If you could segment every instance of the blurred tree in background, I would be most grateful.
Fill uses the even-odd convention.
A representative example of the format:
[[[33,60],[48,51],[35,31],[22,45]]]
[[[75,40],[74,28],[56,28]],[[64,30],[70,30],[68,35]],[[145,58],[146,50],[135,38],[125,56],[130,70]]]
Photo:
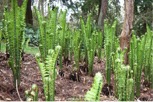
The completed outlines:
[[[134,4],[134,8],[135,12],[134,10],[135,16],[134,29],[136,32],[136,34],[140,36],[140,35],[145,34],[146,30],[146,25],[149,25],[150,28],[153,29],[153,0],[135,0]]]
[[[71,11],[70,22],[71,23],[77,23],[79,22],[80,16],[82,16],[84,20],[87,18],[87,14],[91,14],[94,26],[94,27],[98,27],[99,26],[103,31],[104,17],[110,25],[111,24],[116,20],[117,22],[116,33],[118,36],[121,32],[123,20],[121,9],[121,6],[120,1],[122,0],[28,0],[26,16],[26,23],[32,25],[31,27],[38,29],[37,28],[37,23],[35,23],[37,20],[34,11],[33,13],[31,8],[35,2],[38,2],[38,8],[42,13],[43,14],[45,10],[44,8],[46,5],[45,3],[49,3],[48,6],[51,5],[53,5],[49,7],[52,9],[56,6],[54,4],[58,2],[59,2],[66,7],[66,9]],[[145,34],[146,30],[146,25],[150,25],[149,26],[152,30],[153,26],[153,0],[135,0],[134,5],[134,22],[133,29],[135,30],[136,34],[140,36],[140,35]],[[4,15],[3,14],[4,6],[6,6],[10,7],[9,5],[11,0],[0,0],[0,23]],[[18,4],[21,5],[23,1],[24,0],[18,0]],[[74,26],[79,26],[76,24],[76,25],[74,24]]]
[[[25,14],[26,18],[26,22],[27,24],[31,24],[32,25],[33,24],[32,15],[31,4],[32,0],[28,0],[27,6],[26,15]],[[9,8],[10,6],[10,4],[11,0],[0,0],[0,21],[1,19],[2,21],[4,8],[5,6]],[[18,5],[21,6],[23,2],[23,0],[18,0]]]

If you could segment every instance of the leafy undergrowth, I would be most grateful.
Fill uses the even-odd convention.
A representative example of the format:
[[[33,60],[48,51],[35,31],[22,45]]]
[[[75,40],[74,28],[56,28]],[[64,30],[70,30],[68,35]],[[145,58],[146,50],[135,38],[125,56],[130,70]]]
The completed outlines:
[[[69,80],[74,78],[69,78],[71,73],[71,77],[72,77],[72,72],[73,66],[72,62],[66,64],[65,65],[63,61],[63,69],[61,70],[60,71],[58,66],[57,65],[58,73],[57,78],[55,84],[56,82],[55,100],[58,101],[70,101],[83,100],[86,93],[90,88],[92,84],[93,80],[93,76],[89,76],[82,72],[83,71],[79,72],[80,81],[78,81]],[[39,69],[37,64],[33,56],[29,54],[24,54],[24,61],[22,62],[21,75],[21,83],[19,89],[19,93],[21,96],[22,100],[25,100],[25,90],[29,89],[30,88],[32,84],[37,84],[39,89],[39,101],[45,100],[43,89],[43,86]],[[7,100],[15,101],[19,101],[19,99],[16,90],[13,86],[13,78],[11,70],[8,65],[5,56],[5,54],[1,53],[0,54],[0,100],[9,101]],[[106,84],[105,83],[105,76],[103,76],[104,80],[104,82],[101,95],[100,96],[100,100],[102,101],[106,100],[111,101],[117,100],[114,96],[114,88],[113,81],[111,82],[111,86],[109,86]],[[153,101],[153,89],[149,89],[147,83],[144,83],[142,77],[141,92],[141,96],[137,99],[141,100],[148,101]],[[103,75],[105,74],[104,63],[102,60],[99,64],[96,57],[94,61],[94,62],[94,75],[96,72],[100,72],[104,74]],[[109,94],[111,95],[109,96],[105,96]],[[112,78],[113,80],[113,76],[112,74]],[[84,67],[83,65],[82,68]]]

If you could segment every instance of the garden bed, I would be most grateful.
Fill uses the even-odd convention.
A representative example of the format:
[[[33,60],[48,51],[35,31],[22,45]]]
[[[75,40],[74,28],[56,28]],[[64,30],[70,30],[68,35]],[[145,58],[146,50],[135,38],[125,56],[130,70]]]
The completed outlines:
[[[70,75],[71,73],[73,68],[72,63],[72,62],[67,65],[63,64],[62,74],[58,74],[57,77],[55,84],[56,82],[55,100],[58,101],[64,101],[83,100],[86,93],[90,88],[92,84],[93,80],[93,76],[91,76],[90,76],[85,73],[79,73],[80,75],[80,81],[76,81],[70,80],[69,74]],[[40,72],[34,56],[33,56],[29,54],[24,54],[24,61],[22,61],[21,76],[21,81],[19,89],[19,93],[23,101],[24,99],[25,101],[25,90],[30,89],[31,85],[33,84],[37,84],[39,89],[39,101],[45,100],[44,94],[43,91],[43,84],[41,78]],[[0,53],[0,100],[7,101],[20,101],[15,88],[13,86],[13,77],[12,72],[7,63],[9,63],[7,61],[4,53]],[[139,98],[138,97],[139,100],[148,101],[153,101],[153,89],[148,88],[148,87],[147,83],[144,83],[142,78],[141,90],[141,94]],[[105,85],[105,69],[104,61],[102,61],[98,63],[97,59],[95,56],[94,63],[94,73],[93,75],[97,72],[99,72],[103,73],[103,79],[104,81],[103,85]],[[101,94],[100,100],[102,101],[106,100],[111,101],[117,100],[114,96],[114,88],[113,86],[113,90],[110,90],[112,94],[113,95],[107,96],[105,95],[108,93],[107,90],[104,90],[106,87],[105,88],[103,87],[103,91]],[[113,83],[115,83],[112,81],[111,85],[114,86]],[[59,69],[57,65],[57,67],[59,73]],[[138,99],[136,98],[135,98],[136,100]]]

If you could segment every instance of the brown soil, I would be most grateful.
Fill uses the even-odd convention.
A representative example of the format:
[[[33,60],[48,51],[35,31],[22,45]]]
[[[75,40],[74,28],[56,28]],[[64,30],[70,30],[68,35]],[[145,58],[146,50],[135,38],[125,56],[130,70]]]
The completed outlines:
[[[93,76],[90,76],[87,75],[83,73],[79,74],[80,76],[79,75],[80,80],[78,81],[74,81],[69,78],[73,68],[72,63],[70,63],[66,66],[64,63],[62,71],[58,69],[60,68],[57,65],[58,73],[59,73],[57,76],[56,83],[55,100],[60,101],[64,101],[83,100],[85,94],[90,88],[92,84],[93,80]],[[29,54],[24,54],[24,61],[22,61],[21,76],[21,81],[19,89],[19,93],[23,101],[24,99],[25,101],[25,90],[30,89],[31,85],[33,84],[37,84],[39,89],[39,101],[45,100],[44,94],[43,91],[43,85],[40,73],[39,68],[35,60],[34,56],[33,56]],[[0,100],[7,101],[20,101],[15,88],[13,86],[13,79],[12,72],[7,63],[8,63],[5,57],[5,54],[1,53],[0,54]],[[148,100],[153,101],[153,89],[150,89],[146,86],[142,84],[141,95],[139,99],[140,100]],[[104,63],[102,60],[99,64],[96,57],[94,63],[94,73],[93,75],[97,72],[99,72],[103,73],[104,84],[106,82],[105,79],[104,73],[105,71],[104,67]],[[117,100],[113,95],[113,90],[111,91],[112,95],[111,96],[107,96],[102,93],[101,96],[100,100],[102,101],[106,100],[111,101]],[[113,82],[112,80],[112,86],[110,87],[113,87]]]

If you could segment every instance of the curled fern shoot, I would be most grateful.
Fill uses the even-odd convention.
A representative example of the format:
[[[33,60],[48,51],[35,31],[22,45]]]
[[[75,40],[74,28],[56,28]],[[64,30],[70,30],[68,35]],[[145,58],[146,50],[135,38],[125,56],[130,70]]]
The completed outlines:
[[[27,90],[25,91],[26,101],[38,101],[38,86],[35,84],[33,84],[30,90]]]

